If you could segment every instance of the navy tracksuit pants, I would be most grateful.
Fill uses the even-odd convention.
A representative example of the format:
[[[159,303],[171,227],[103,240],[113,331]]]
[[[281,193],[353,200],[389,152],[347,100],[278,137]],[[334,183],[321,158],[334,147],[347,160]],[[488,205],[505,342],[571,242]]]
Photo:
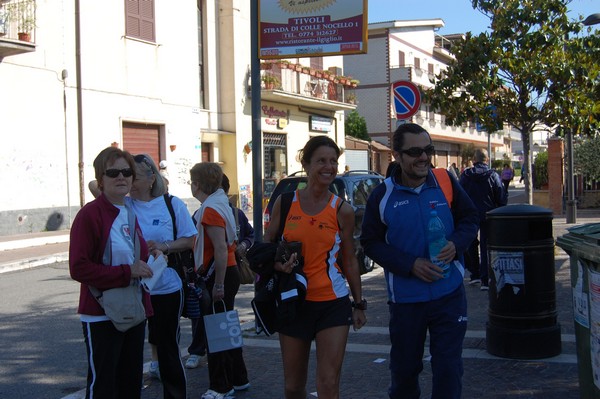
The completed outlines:
[[[461,397],[463,368],[462,359],[462,346],[467,327],[467,307],[464,287],[462,283],[459,288],[445,297],[427,302],[413,303],[389,303],[390,321],[389,328],[392,347],[390,355],[391,384],[389,390],[389,399],[416,399],[420,397],[419,375],[423,368],[423,358],[426,335],[429,330],[432,374],[432,399],[457,399]]]

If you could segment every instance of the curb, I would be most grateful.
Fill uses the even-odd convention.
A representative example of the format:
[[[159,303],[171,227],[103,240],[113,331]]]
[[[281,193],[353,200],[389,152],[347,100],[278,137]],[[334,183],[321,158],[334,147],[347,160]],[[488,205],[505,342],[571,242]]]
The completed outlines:
[[[20,270],[25,270],[33,268],[50,264],[68,261],[68,252],[54,254],[18,260],[13,262],[0,263],[0,274]]]
[[[44,236],[28,238],[14,240],[0,241],[0,251],[10,250],[21,249],[49,244],[52,244],[68,242],[70,238],[69,234],[52,235]]]

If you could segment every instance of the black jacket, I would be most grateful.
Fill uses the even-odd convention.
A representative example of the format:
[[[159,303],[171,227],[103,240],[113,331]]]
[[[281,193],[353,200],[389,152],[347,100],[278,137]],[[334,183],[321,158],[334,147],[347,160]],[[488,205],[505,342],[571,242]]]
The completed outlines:
[[[486,212],[496,208],[507,204],[507,197],[500,179],[499,175],[486,164],[478,162],[472,167],[464,170],[460,177],[460,184],[469,196],[479,211],[480,221],[484,221],[486,217]]]
[[[303,272],[301,263],[297,265],[291,274],[274,271],[274,261],[278,243],[255,243],[248,252],[247,256],[251,269],[259,275],[255,284],[255,296],[251,303],[257,320],[257,334],[263,332],[268,336],[277,331],[280,325],[291,322],[295,317],[297,309],[304,301],[306,293],[306,277]]]

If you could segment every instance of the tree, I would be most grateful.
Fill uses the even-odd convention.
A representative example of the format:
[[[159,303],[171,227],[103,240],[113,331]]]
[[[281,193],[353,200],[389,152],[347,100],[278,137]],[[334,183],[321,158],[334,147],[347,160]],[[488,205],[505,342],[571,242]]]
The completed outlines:
[[[600,181],[600,136],[593,137],[584,139],[575,145],[574,154],[574,169],[577,174],[583,175],[593,180]]]
[[[460,155],[462,160],[462,164],[466,167],[469,165],[469,161],[472,161],[474,156],[475,151],[475,147],[471,142],[461,147]]]
[[[532,132],[564,125],[580,133],[594,123],[598,114],[597,94],[599,64],[593,59],[598,56],[598,35],[576,37],[584,27],[577,21],[570,21],[567,16],[567,6],[572,0],[472,0],[473,7],[490,18],[490,30],[477,35],[467,33],[464,40],[456,42],[452,49],[455,58],[443,75],[438,75],[435,88],[427,93],[426,100],[436,108],[444,110],[447,124],[456,125],[471,121],[478,121],[489,131],[493,131],[503,124],[509,124],[522,133],[525,169],[531,172],[530,137]],[[528,203],[532,203],[531,174],[527,172],[525,179],[525,189]]]
[[[368,133],[366,122],[365,118],[360,115],[356,110],[352,110],[345,120],[345,134],[360,139],[365,140],[370,142],[371,139]]]

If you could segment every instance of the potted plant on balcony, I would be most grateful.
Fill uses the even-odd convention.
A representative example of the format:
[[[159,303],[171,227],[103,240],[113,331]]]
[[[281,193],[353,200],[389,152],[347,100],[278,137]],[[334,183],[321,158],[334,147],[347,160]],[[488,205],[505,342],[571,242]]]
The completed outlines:
[[[35,25],[35,19],[31,18],[27,18],[20,21],[18,25],[18,38],[20,41],[31,42],[31,33],[36,26]]]
[[[276,76],[268,74],[264,74],[261,79],[264,83],[266,91],[267,90],[272,90],[279,87],[280,86],[280,82],[278,78]]]
[[[346,97],[346,102],[350,104],[355,104],[357,103],[357,99],[355,94],[353,93],[348,93]]]
[[[282,69],[288,69],[289,65],[290,67],[290,62],[286,60],[280,60],[279,59],[278,64],[281,70]]]
[[[264,61],[260,63],[260,69],[263,70],[271,70],[273,64],[270,62],[268,61]]]
[[[31,34],[36,26],[35,5],[35,1],[21,1],[21,2],[11,4],[9,10],[10,20],[16,22],[17,27],[18,39],[21,41],[31,42]]]
[[[350,81],[350,85],[353,87],[357,87],[360,82],[358,79],[351,79]]]

